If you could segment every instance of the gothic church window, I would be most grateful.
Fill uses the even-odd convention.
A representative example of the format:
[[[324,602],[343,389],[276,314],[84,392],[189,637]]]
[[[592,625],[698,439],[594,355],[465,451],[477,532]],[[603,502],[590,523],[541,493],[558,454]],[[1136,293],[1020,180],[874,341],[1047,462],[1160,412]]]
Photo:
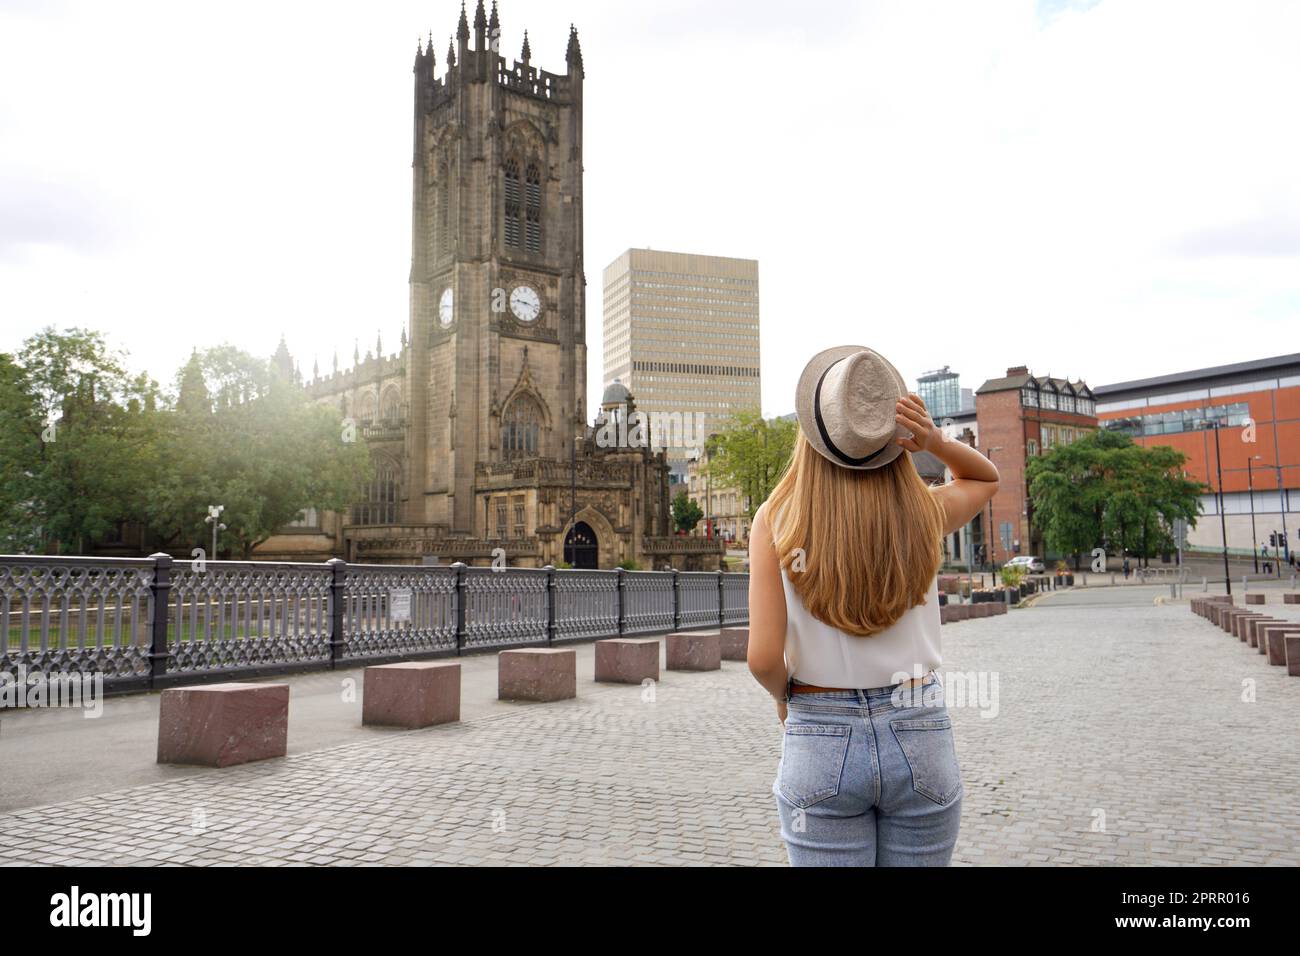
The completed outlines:
[[[503,416],[502,431],[502,456],[504,460],[533,457],[538,454],[540,426],[542,415],[536,401],[526,394],[520,394],[513,400]]]
[[[504,177],[504,239],[506,247],[517,248],[521,246],[521,197],[519,164],[513,158],[506,162]]]
[[[541,253],[541,183],[540,172],[536,163],[530,163],[526,171],[526,219],[525,242],[527,251],[533,253]]]
[[[360,499],[352,506],[352,525],[374,525],[395,523],[397,519],[398,495],[398,468],[390,461],[385,460],[376,462],[374,477],[362,487]]]
[[[450,204],[449,171],[445,162],[440,165],[439,171],[438,196],[437,203],[438,207],[437,216],[439,241],[441,246],[441,251],[445,253],[451,250],[450,224]]]

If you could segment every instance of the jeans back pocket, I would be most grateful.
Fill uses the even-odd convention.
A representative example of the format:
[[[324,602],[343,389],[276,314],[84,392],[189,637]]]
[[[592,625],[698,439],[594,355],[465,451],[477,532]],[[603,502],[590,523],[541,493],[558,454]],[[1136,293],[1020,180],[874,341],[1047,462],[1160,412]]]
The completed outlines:
[[[848,725],[791,723],[787,721],[778,778],[778,789],[783,798],[796,807],[805,808],[838,795],[850,739],[851,729]]]
[[[915,791],[943,807],[951,803],[961,792],[960,772],[956,754],[950,714],[933,717],[896,719],[889,724],[909,766]]]

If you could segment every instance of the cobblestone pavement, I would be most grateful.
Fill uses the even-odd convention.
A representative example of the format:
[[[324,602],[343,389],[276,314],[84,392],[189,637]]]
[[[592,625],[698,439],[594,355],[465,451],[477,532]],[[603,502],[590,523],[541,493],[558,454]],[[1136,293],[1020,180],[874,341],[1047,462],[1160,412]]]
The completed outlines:
[[[650,702],[641,688],[588,684],[572,702],[508,705],[457,724],[411,732],[386,732],[272,761],[213,771],[0,814],[0,862],[8,864],[263,865],[540,864],[785,864],[770,787],[781,747],[773,707],[741,663],[727,663],[719,673],[665,673]],[[945,665],[951,695],[964,671],[996,676],[996,710],[951,705],[966,792],[955,864],[1300,864],[1300,746],[1300,682],[1194,614],[1184,604],[1153,606],[1151,594],[1134,591],[1128,607],[1111,599],[1093,606],[1076,592],[1049,596],[1033,608],[944,627]],[[1280,616],[1300,617],[1300,608],[1269,607]],[[465,665],[492,668],[489,657]]]

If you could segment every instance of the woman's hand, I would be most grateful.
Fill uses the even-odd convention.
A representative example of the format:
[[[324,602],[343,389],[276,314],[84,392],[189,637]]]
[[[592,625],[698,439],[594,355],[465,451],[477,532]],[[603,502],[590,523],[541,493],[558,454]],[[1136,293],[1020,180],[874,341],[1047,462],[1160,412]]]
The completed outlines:
[[[776,703],[777,711],[779,719],[783,726],[787,717],[787,707],[786,702],[782,700],[778,700]]]
[[[943,434],[934,424],[921,398],[914,393],[909,393],[905,399],[899,400],[896,404],[896,422],[913,433],[910,438],[895,438],[896,443],[911,452],[932,451],[944,441]]]

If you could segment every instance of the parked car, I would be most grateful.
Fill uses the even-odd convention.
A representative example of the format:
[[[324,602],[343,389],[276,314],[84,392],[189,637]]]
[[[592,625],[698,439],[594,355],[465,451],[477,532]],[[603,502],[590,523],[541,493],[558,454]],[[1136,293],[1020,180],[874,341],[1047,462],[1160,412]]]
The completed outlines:
[[[1012,558],[1007,564],[1010,566],[1024,567],[1027,573],[1038,574],[1045,573],[1045,565],[1042,559],[1036,556],[1030,556],[1022,555]]]

